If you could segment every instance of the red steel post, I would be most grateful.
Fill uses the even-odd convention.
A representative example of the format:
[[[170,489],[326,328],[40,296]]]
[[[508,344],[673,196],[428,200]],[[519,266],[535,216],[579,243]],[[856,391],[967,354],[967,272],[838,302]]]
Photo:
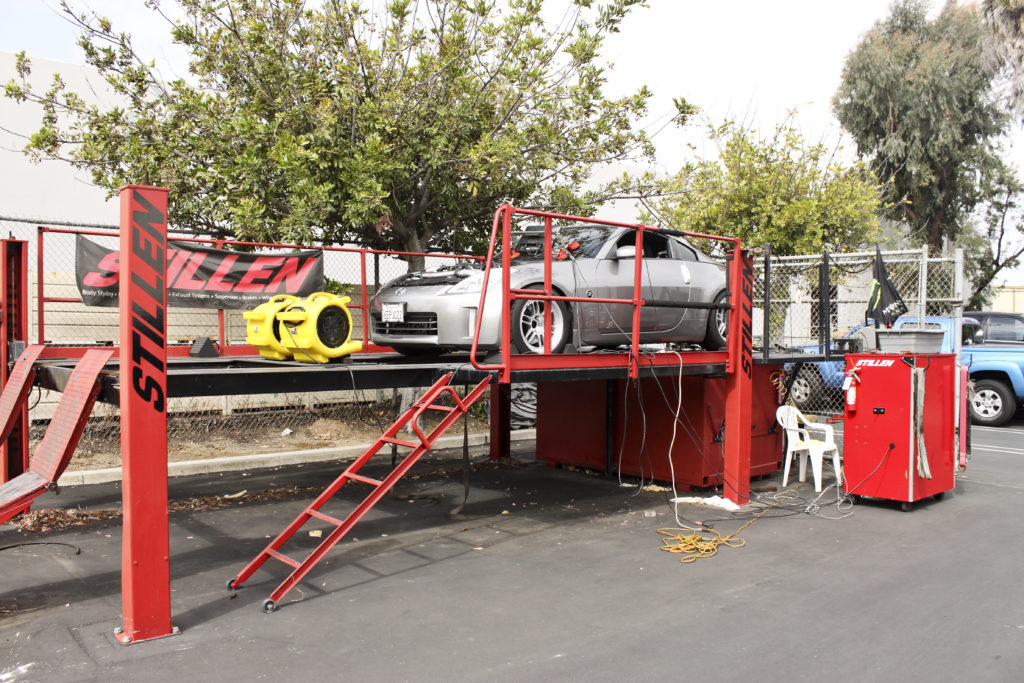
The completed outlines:
[[[635,231],[634,278],[632,300],[632,328],[629,364],[629,378],[638,379],[639,339],[641,328],[641,309],[640,311],[643,252],[643,228],[638,225]]]
[[[729,316],[727,346],[730,361],[727,365],[725,430],[724,437],[724,469],[723,476],[725,497],[737,504],[749,502],[751,457],[752,370],[753,366],[752,341],[753,262],[737,242],[733,249],[729,270],[729,281],[731,310]]]
[[[28,293],[27,265],[28,242],[19,240],[5,239],[0,242],[0,339],[0,387],[7,385],[12,358],[10,352],[9,343],[15,341],[28,342]],[[28,413],[27,404],[18,409],[20,415],[6,441],[0,444],[0,484],[7,481],[29,470]]]
[[[551,272],[552,266],[552,220],[549,215],[544,222],[544,295],[552,296],[552,276]],[[544,302],[544,337],[543,348],[544,354],[551,354],[552,324],[552,308],[555,304],[546,298]]]
[[[170,618],[167,437],[166,373],[167,355],[166,317],[167,189],[143,186],[126,186],[120,190],[120,347],[119,352],[121,441],[123,472],[123,526],[122,577],[123,628],[116,633],[121,643],[128,644],[169,635],[173,632]]]
[[[502,282],[501,339],[500,344],[502,363],[502,368],[499,372],[499,383],[504,384],[510,384],[511,378],[511,320],[510,309],[512,300],[510,293],[511,243],[511,223],[512,207],[506,205],[503,209],[501,256],[502,254]],[[483,316],[483,307],[477,312],[478,325]]]
[[[37,339],[37,344],[44,344],[44,302],[45,298],[44,287],[44,249],[43,242],[44,228],[38,225],[37,230]]]
[[[367,277],[366,258],[367,252],[364,250],[360,250],[360,267],[361,289],[360,301],[362,324],[362,342],[365,349],[369,344],[369,331],[371,323],[369,313],[367,291]]]

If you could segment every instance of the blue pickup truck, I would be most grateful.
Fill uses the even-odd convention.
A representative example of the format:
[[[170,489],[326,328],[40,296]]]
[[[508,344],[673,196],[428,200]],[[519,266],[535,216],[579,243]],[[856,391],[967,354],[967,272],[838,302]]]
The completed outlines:
[[[970,377],[974,384],[974,394],[970,406],[972,422],[979,425],[998,426],[1010,420],[1024,399],[1024,346],[986,342],[982,328],[977,320],[964,317],[961,328],[961,364],[968,367]],[[837,411],[841,409],[841,391],[846,366],[843,361],[807,363],[799,371],[790,388],[790,395],[797,406],[803,410],[813,410],[821,406]],[[949,333],[955,323],[953,319],[946,317],[926,317],[922,326],[917,317],[903,316],[894,323],[893,328],[920,327],[944,330],[942,353],[952,353],[952,339]],[[846,336],[859,336],[865,339],[864,348],[874,348],[873,326],[869,324],[855,327]],[[810,347],[806,353],[817,353],[817,347]]]

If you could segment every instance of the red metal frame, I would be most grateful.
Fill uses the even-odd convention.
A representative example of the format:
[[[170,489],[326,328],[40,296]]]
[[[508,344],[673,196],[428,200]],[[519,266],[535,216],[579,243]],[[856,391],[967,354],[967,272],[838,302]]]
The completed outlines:
[[[484,310],[499,227],[501,231],[502,320],[500,345],[501,361],[496,364],[484,364],[477,361],[479,336],[483,315],[477,315],[470,357],[474,368],[487,371],[497,371],[499,384],[510,384],[512,373],[517,370],[553,368],[593,368],[626,367],[630,378],[639,377],[639,335],[632,335],[630,354],[551,355],[551,301],[583,301],[633,305],[633,330],[639,329],[641,308],[646,303],[641,297],[641,285],[643,232],[659,230],[651,226],[516,208],[506,204],[498,208],[494,217],[485,264],[478,311]],[[681,356],[667,353],[645,354],[643,361],[653,366],[668,366],[716,363],[724,363],[728,379],[726,396],[727,412],[725,443],[725,494],[732,501],[743,504],[749,500],[752,381],[752,306],[753,270],[752,261],[738,239],[701,233],[684,232],[688,237],[713,240],[731,244],[729,276],[731,310],[729,316],[729,329],[741,332],[729,334],[726,351],[689,352]],[[634,229],[636,233],[633,298],[629,299],[600,299],[554,295],[551,282],[552,220],[566,220]],[[510,285],[511,219],[513,214],[544,218],[544,291],[512,289]],[[511,303],[517,299],[543,300],[545,304],[545,353],[540,355],[512,355],[511,350]],[[492,445],[492,457],[505,454]]]
[[[166,263],[167,235],[167,188],[128,186],[121,189],[120,274],[120,408],[123,479],[123,527],[122,578],[123,627],[116,635],[124,645],[173,634],[170,618],[167,432]]]

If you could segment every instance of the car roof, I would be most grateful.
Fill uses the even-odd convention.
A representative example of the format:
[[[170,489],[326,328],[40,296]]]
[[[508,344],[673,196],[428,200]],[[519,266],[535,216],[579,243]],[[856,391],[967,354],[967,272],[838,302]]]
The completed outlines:
[[[1000,311],[965,311],[962,315],[972,317],[980,320],[991,317],[997,316],[1012,317],[1020,320],[1024,320],[1024,314],[1018,312]]]

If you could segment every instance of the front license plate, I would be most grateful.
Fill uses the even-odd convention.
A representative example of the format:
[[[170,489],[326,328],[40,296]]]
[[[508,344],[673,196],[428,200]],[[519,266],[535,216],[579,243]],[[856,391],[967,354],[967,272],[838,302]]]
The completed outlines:
[[[404,322],[405,304],[400,303],[398,304],[382,304],[382,322]]]

